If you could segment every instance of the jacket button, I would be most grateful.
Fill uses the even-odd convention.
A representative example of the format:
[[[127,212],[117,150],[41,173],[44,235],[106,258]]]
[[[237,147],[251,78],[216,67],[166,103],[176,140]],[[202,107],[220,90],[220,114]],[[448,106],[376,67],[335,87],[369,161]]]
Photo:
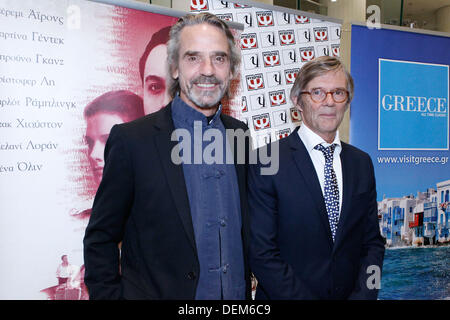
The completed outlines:
[[[189,272],[187,275],[188,279],[192,280],[195,279],[196,276],[194,272]]]

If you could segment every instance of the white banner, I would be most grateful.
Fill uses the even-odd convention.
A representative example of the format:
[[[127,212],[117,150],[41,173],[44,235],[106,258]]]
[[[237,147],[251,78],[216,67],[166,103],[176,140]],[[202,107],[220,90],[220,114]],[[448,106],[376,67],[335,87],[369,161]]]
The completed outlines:
[[[81,0],[0,0],[0,212],[1,226],[0,299],[88,299],[83,280],[83,238],[93,199],[101,177],[104,143],[113,124],[130,120],[144,114],[142,103],[143,87],[139,69],[139,60],[153,34],[162,28],[176,23],[175,17]],[[160,56],[154,66],[164,66],[165,59]]]
[[[191,0],[191,12],[209,11],[228,21],[232,21],[244,24],[244,30],[241,34],[240,44],[242,57],[240,90],[241,110],[235,110],[234,115],[247,123],[251,131],[256,146],[261,146],[275,139],[280,139],[289,135],[295,127],[299,125],[301,120],[300,114],[292,104],[289,98],[291,88],[294,82],[298,71],[303,64],[319,56],[327,55],[340,56],[340,46],[341,24],[336,22],[325,21],[320,16],[301,11],[266,5],[260,3],[245,1]]]

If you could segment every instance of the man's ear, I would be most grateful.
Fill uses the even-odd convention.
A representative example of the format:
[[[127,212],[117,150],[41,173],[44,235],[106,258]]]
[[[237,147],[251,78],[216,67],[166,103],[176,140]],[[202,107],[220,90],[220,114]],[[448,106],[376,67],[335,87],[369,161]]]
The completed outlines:
[[[304,111],[302,110],[301,99],[302,98],[297,97],[293,97],[295,98],[292,98],[292,102],[293,102],[295,107],[300,111]]]
[[[173,68],[171,71],[171,75],[173,79],[177,79],[179,75],[178,68]]]

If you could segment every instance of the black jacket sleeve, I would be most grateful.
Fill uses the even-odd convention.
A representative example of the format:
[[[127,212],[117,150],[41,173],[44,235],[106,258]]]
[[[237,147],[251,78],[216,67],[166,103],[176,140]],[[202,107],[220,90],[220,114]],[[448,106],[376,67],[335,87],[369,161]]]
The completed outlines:
[[[120,252],[118,246],[122,240],[126,221],[131,209],[134,195],[134,183],[131,159],[123,137],[120,132],[120,128],[116,125],[112,129],[106,144],[104,157],[105,163],[102,180],[95,197],[90,220],[85,232],[84,241],[85,283],[89,292],[90,299],[120,299],[122,295],[121,290],[121,281],[119,269]]]

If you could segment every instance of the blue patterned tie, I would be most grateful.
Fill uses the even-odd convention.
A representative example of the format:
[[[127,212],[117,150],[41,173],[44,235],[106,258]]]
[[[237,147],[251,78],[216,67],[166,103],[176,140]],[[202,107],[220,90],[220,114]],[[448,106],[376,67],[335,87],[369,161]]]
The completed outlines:
[[[333,168],[333,156],[336,145],[333,144],[326,148],[320,144],[313,148],[322,152],[325,158],[324,176],[325,176],[324,196],[330,227],[332,234],[333,242],[335,239],[335,235],[337,228],[339,217],[339,194],[337,178],[335,172]]]

